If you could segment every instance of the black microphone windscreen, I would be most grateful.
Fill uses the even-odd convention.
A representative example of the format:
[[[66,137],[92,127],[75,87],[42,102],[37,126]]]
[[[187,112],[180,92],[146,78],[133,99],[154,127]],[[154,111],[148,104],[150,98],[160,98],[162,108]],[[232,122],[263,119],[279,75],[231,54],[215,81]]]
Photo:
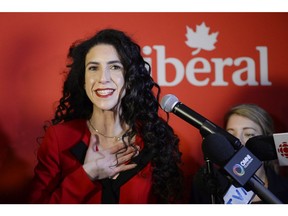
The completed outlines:
[[[202,148],[204,155],[208,157],[210,160],[219,165],[223,165],[233,156],[235,151],[233,147],[226,138],[222,135],[216,133],[214,134],[210,134],[204,138],[204,139],[202,143]]]
[[[259,160],[264,161],[274,160],[278,158],[275,146],[273,135],[268,136],[260,135],[261,136],[256,136],[249,139],[248,140],[245,145],[245,147],[251,151]]]
[[[162,99],[160,103],[161,108],[165,111],[167,112],[171,112],[176,104],[177,103],[179,102],[178,98],[174,95],[170,94],[166,94],[168,95],[165,95]]]
[[[209,174],[209,173],[205,165],[203,166],[202,166],[194,176],[193,182],[194,180],[195,185],[199,187],[199,189],[204,190],[208,193],[213,193],[217,192],[215,191],[216,189],[218,193],[219,191],[223,194],[220,195],[223,195],[227,190],[230,185],[230,183],[226,175],[219,170],[214,167],[213,169],[213,173]]]

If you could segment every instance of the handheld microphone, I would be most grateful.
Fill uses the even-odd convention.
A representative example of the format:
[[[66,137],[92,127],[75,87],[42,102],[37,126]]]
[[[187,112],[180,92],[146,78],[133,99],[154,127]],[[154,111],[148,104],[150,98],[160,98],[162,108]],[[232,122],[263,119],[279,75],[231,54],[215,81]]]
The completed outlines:
[[[267,136],[261,135],[250,138],[246,143],[245,146],[261,160],[266,161],[278,159],[280,167],[281,166],[288,166],[288,133],[274,133],[273,135]]]
[[[219,133],[223,135],[228,139],[235,149],[239,149],[242,145],[240,141],[235,137],[225,130],[218,126],[213,123],[201,115],[191,109],[179,101],[177,97],[171,94],[166,94],[162,99],[160,104],[162,109],[166,112],[171,112],[173,113],[190,124],[198,129],[203,137],[204,137],[210,134]]]
[[[205,154],[215,163],[224,168],[224,169],[234,181],[242,186],[250,188],[263,200],[264,200],[268,203],[281,204],[283,203],[272,193],[258,181],[262,181],[254,174],[259,168],[262,164],[260,160],[253,155],[245,146],[237,150],[234,149],[223,135],[219,134],[211,134],[204,138],[202,145],[202,149]]]
[[[262,161],[266,161],[273,160],[277,159],[277,153],[275,147],[274,140],[272,135],[270,136],[258,135],[260,136],[255,136],[247,140],[246,144],[245,145],[251,152],[257,156],[257,158],[261,160]]]

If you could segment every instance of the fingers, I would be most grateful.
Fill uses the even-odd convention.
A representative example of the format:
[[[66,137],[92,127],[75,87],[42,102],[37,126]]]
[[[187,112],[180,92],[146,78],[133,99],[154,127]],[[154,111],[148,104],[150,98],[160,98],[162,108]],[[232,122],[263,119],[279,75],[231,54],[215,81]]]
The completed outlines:
[[[140,148],[140,147],[136,145],[132,145],[126,146],[122,143],[120,143],[106,150],[110,151],[108,152],[112,154],[117,154],[118,156],[122,156],[132,153],[134,153],[134,156],[137,156],[139,152]]]
[[[109,148],[110,153],[114,154],[115,153],[120,151],[126,149],[126,147],[124,143],[123,142],[119,142],[113,146]]]
[[[113,179],[117,178],[120,173],[124,171],[130,170],[136,167],[138,165],[136,164],[132,163],[134,164],[123,164],[114,168],[113,173],[108,176],[108,178]]]
[[[126,164],[130,162],[132,158],[135,153],[136,152],[132,152],[130,153],[120,157],[117,157],[117,155],[115,155],[116,157],[115,165],[118,166],[122,164]]]
[[[121,167],[122,170],[123,166],[124,165],[125,170],[124,168],[125,171],[126,169],[126,165],[130,165],[127,168],[128,169],[130,169],[131,161],[131,159],[139,154],[139,151],[140,147],[138,146],[129,146],[126,151],[122,153],[118,153],[120,152],[114,154],[115,160],[114,159],[112,163],[113,165],[109,167],[113,169],[114,169],[118,167]],[[137,165],[133,164],[131,167],[131,169],[135,167]]]
[[[101,179],[109,177],[114,177],[118,174],[123,171],[132,169],[136,167],[137,165],[133,163],[130,163],[132,158],[139,154],[140,147],[132,144],[132,145],[127,146],[121,141],[118,142],[113,146],[109,148],[101,148],[99,145],[99,141],[96,135],[91,135],[83,166],[84,169],[88,175],[91,180],[97,179]]]
[[[135,145],[131,146],[134,148],[134,153],[133,157],[135,157],[139,155],[140,147],[140,146]]]
[[[113,174],[112,174],[109,176],[107,177],[110,179],[116,179],[121,172],[133,169],[134,168],[138,165],[136,164],[126,164],[128,165],[122,164],[124,165],[121,165],[115,168]]]
[[[116,166],[117,164],[121,164],[130,162],[130,161],[132,158],[137,156],[138,154],[139,156],[139,151],[140,147],[138,146],[131,146],[127,147],[127,149],[123,149],[119,151],[114,154],[115,156],[115,162]]]
[[[123,164],[115,168],[115,170],[117,174],[124,171],[130,170],[136,167],[138,165],[136,164],[133,163],[129,164]]]
[[[118,174],[121,172],[135,168],[138,165],[135,163],[130,163],[132,156],[133,158],[133,153],[131,153],[125,156],[120,157],[122,158],[116,158],[112,166],[108,166],[110,167],[110,173],[108,177],[113,179],[117,178]]]

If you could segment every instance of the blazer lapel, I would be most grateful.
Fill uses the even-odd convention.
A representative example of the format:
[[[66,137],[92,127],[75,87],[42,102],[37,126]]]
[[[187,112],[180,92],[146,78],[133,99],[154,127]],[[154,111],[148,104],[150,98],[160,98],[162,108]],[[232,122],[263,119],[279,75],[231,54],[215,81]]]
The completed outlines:
[[[125,171],[120,173],[118,177],[114,180],[108,178],[100,180],[102,184],[102,203],[111,204],[119,203],[120,191],[120,187],[140,171],[146,166],[151,159],[152,157],[151,153],[146,149],[148,148],[144,148],[139,154],[138,156],[132,159],[133,162],[137,164],[137,166],[133,169]],[[70,151],[78,161],[82,164],[84,163],[86,152],[88,148],[86,144],[81,140],[81,141],[72,147],[71,146]]]
[[[87,149],[88,149],[87,145],[81,140],[81,141],[72,147],[71,146],[70,151],[78,161],[82,164],[84,163],[84,161]]]

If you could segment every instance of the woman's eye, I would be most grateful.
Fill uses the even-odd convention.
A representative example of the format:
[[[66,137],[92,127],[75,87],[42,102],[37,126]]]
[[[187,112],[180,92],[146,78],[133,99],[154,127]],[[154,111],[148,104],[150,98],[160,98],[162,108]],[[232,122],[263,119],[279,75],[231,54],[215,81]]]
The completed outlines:
[[[255,136],[255,134],[251,133],[247,134],[245,134],[245,138],[246,137],[250,138]]]
[[[88,70],[91,71],[96,71],[97,69],[97,67],[95,66],[92,66],[88,67]]]
[[[121,66],[117,65],[113,65],[109,68],[112,70],[121,70],[123,68]]]

